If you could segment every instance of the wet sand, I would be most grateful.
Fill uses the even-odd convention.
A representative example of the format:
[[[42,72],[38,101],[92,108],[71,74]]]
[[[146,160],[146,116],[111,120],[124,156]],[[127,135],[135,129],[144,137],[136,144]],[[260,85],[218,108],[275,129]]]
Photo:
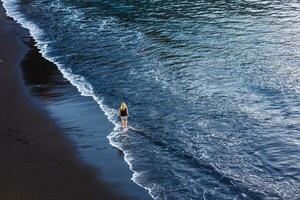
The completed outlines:
[[[22,73],[19,66],[22,59],[28,51],[28,47],[24,45],[23,40],[30,40],[28,32],[15,23],[11,18],[7,17],[1,3],[0,8],[0,117],[0,156],[1,160],[0,169],[0,200],[16,200],[20,199],[29,200],[40,199],[83,200],[87,199],[91,200],[96,199],[127,199],[113,189],[113,187],[98,180],[95,170],[82,163],[78,160],[76,152],[70,142],[62,136],[62,132],[43,110],[35,104],[22,78]]]

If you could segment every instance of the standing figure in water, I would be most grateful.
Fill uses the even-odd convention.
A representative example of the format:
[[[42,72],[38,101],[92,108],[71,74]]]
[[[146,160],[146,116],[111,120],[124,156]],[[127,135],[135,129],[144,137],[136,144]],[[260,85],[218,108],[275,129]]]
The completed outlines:
[[[128,118],[128,110],[127,105],[123,102],[122,102],[119,109],[119,115],[121,120],[122,128],[127,128]]]

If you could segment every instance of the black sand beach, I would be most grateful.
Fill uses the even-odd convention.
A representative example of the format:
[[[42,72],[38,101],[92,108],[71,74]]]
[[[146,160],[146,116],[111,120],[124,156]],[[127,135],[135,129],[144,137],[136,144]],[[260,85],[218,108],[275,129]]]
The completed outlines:
[[[97,179],[97,173],[92,169],[79,161],[73,148],[69,141],[62,137],[60,128],[49,118],[45,112],[34,103],[22,78],[22,74],[19,65],[24,56],[29,51],[22,41],[23,40],[31,41],[27,31],[22,28],[6,15],[1,2],[0,13],[0,94],[0,156],[1,160],[0,169],[0,199],[3,200],[31,199],[60,199],[65,200],[72,199],[127,199],[120,194],[118,196],[109,185]]]
[[[78,1],[62,0],[1,0],[8,15],[29,31],[34,41],[10,20],[2,20],[1,28],[0,83],[1,126],[0,151],[1,164],[0,173],[0,191],[14,200],[13,194],[26,194],[28,199],[41,199],[45,196],[49,199],[91,199],[96,196],[106,199],[101,191],[107,188],[114,193],[143,200],[168,200],[233,199],[242,200],[275,199],[300,200],[300,58],[300,4],[293,1],[139,1],[93,0]],[[129,130],[122,130],[117,112],[121,102],[126,102],[129,112]],[[25,46],[17,39],[20,35],[25,41]]]

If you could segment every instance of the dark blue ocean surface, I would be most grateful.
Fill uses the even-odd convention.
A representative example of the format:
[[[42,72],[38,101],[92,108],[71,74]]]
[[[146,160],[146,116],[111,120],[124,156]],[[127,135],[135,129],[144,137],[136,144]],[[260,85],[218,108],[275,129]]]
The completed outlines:
[[[111,144],[123,150],[133,173],[133,180],[141,186],[148,189],[152,197],[161,200],[238,199],[282,199],[293,200],[300,199],[300,2],[295,0],[280,1],[262,0],[229,1],[203,0],[31,0],[6,0],[6,6],[10,8],[10,12],[23,17],[18,17],[31,31],[44,55],[57,64],[67,79],[78,88],[82,95],[92,96],[115,126],[108,137]],[[129,107],[129,125],[136,130],[121,131],[117,117],[117,109],[121,101],[125,101]]]

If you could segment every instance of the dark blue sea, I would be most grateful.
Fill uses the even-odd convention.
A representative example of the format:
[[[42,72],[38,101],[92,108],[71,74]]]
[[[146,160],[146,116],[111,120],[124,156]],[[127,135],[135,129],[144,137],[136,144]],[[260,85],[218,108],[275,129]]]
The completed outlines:
[[[13,16],[25,27],[29,29],[44,57],[56,64],[66,79],[74,85],[82,96],[91,96],[99,107],[99,112],[104,112],[114,128],[107,137],[107,142],[124,152],[124,159],[132,173],[132,181],[147,190],[155,200],[221,200],[225,199],[246,200],[300,200],[300,2],[296,0],[158,0],[3,0],[9,15]],[[121,129],[117,115],[118,106],[124,100],[129,108],[129,123],[130,129],[126,132]]]

